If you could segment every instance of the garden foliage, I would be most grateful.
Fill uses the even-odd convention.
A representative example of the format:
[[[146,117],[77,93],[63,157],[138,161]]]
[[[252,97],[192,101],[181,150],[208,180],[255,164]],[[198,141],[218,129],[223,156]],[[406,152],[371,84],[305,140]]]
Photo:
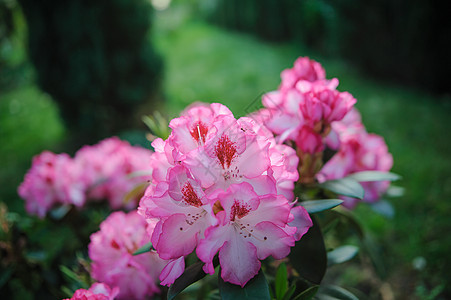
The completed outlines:
[[[108,136],[130,126],[131,118],[137,106],[143,105],[155,93],[159,83],[162,64],[160,57],[156,54],[148,38],[151,23],[152,9],[150,3],[144,0],[82,1],[65,1],[49,0],[39,1],[19,0],[28,25],[28,43],[31,59],[36,69],[38,82],[42,89],[50,94],[58,104],[64,120],[70,129],[97,138]]]
[[[448,51],[451,40],[449,36],[450,24],[447,19],[445,3],[436,1],[407,1],[373,0],[369,1],[345,0],[250,0],[246,1],[228,0],[216,0],[214,8],[209,9],[207,14],[212,22],[228,28],[252,33],[262,38],[275,41],[286,40],[295,40],[326,55],[343,57],[355,63],[367,72],[384,79],[393,79],[414,86],[418,86],[441,93],[450,91],[446,78],[445,70],[442,65],[450,62]],[[207,1],[198,1],[202,4]]]

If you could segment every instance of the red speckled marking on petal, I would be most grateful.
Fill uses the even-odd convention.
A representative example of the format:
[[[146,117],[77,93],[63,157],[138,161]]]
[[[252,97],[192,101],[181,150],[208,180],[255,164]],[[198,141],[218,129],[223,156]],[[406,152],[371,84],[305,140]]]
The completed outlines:
[[[195,123],[190,132],[191,136],[199,143],[205,143],[206,140],[206,136],[208,132],[208,127],[203,122],[199,121],[200,122]]]
[[[231,208],[231,215],[230,219],[231,221],[235,221],[235,217],[241,218],[245,216],[249,213],[250,209],[247,205],[245,205],[241,204],[236,201],[235,201]]]
[[[196,207],[200,207],[202,204],[202,203],[198,196],[195,192],[192,186],[189,182],[187,182],[182,189],[183,200],[188,204]]]
[[[219,160],[223,169],[229,168],[237,152],[236,143],[232,142],[227,135],[223,135],[218,141],[215,147],[215,154]]]

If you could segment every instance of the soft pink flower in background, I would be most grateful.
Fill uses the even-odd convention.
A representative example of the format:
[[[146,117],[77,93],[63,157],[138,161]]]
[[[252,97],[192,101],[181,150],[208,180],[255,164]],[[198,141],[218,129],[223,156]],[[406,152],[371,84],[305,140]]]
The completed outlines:
[[[323,138],[329,134],[331,123],[342,119],[353,106],[356,101],[349,93],[337,91],[338,79],[325,80],[325,72],[319,63],[302,56],[295,63],[293,68],[285,70],[281,73],[282,82],[278,90],[267,93],[263,96],[262,101],[265,108],[257,113],[269,129],[276,134],[278,142],[283,142],[286,140],[299,141],[299,135],[301,130],[307,126],[309,131],[314,132]],[[311,146],[305,147],[311,149]]]
[[[135,211],[129,213],[117,212],[112,213],[106,220],[101,223],[99,231],[91,235],[91,242],[89,245],[89,256],[92,261],[92,267],[91,276],[97,281],[106,283],[111,286],[118,286],[120,289],[117,299],[141,299],[159,292],[158,283],[158,278],[162,270],[166,266],[167,262],[158,257],[157,253],[152,251],[134,256],[133,253],[151,240],[146,228],[147,224],[145,219]]]
[[[71,204],[78,206],[82,206],[86,199],[85,195],[86,185],[82,178],[83,170],[66,154],[55,154],[45,150],[44,152],[34,157],[32,163],[32,167],[25,176],[24,182],[19,186],[18,191],[19,195],[25,200],[25,205],[26,209],[29,214],[34,214],[42,218],[54,205]]]
[[[104,283],[94,283],[88,290],[84,289],[79,289],[74,293],[73,297],[69,299],[64,300],[114,300],[119,293],[119,288],[117,287],[111,288]]]
[[[83,206],[87,201],[100,200],[107,200],[111,208],[116,209],[122,208],[130,210],[137,207],[139,193],[134,197],[127,198],[127,193],[140,184],[146,184],[151,178],[151,151],[140,147],[132,147],[129,143],[115,137],[104,140],[93,146],[85,146],[78,151],[74,159],[65,154],[55,154],[46,150],[33,158],[32,166],[25,176],[24,181],[18,188],[18,193],[25,201],[25,206],[28,213],[36,215],[42,218],[51,208],[63,205],[73,205],[79,207]]]
[[[125,195],[137,184],[150,179],[150,161],[151,151],[140,147],[131,146],[128,142],[113,137],[104,140],[93,146],[85,146],[77,152],[74,159],[76,163],[83,167],[85,176],[84,179],[87,183],[89,187],[88,196],[91,199],[107,199],[111,207],[114,209],[122,208],[131,209],[136,207],[138,199],[132,199],[125,204],[124,199]],[[145,175],[139,176],[133,176],[133,174],[139,174],[141,171]]]
[[[388,148],[383,138],[375,134],[371,134],[367,133],[364,126],[361,122],[360,114],[356,110],[352,110],[341,122],[337,122],[333,124],[333,130],[338,134],[340,146],[337,153],[326,163],[318,174],[317,177],[320,182],[327,180],[339,179],[356,172],[365,171],[390,171],[393,165],[393,156],[388,152]],[[364,202],[376,202],[386,191],[390,184],[388,181],[380,181],[376,182],[361,182],[365,190]],[[344,206],[349,208],[353,208],[359,200],[347,197],[342,197],[345,201]]]
[[[311,81],[324,80],[326,75],[324,69],[321,64],[313,60],[311,60],[307,57],[299,57],[294,63],[294,67],[290,69],[286,69],[281,72],[281,77],[282,81],[278,89],[284,91],[282,90],[290,89],[296,86],[297,82],[301,80],[306,81]]]

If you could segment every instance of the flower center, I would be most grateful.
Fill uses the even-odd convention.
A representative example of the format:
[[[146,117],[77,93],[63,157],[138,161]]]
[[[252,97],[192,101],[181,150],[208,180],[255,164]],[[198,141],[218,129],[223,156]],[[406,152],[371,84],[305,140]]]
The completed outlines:
[[[231,208],[231,213],[230,220],[234,222],[236,217],[240,218],[240,219],[248,214],[250,210],[250,208],[249,206],[245,204],[241,204],[237,201],[235,201]]]
[[[208,132],[208,128],[203,122],[199,121],[196,123],[195,123],[190,132],[191,135],[198,143],[203,144],[204,144],[206,140],[206,136]]]
[[[189,182],[186,182],[184,186],[181,191],[183,196],[182,197],[184,201],[188,204],[193,206],[198,207],[202,206],[202,203],[198,196],[195,192],[192,186]]]
[[[220,139],[218,141],[215,147],[215,154],[217,157],[223,169],[229,168],[231,164],[233,159],[235,158],[237,151],[236,147],[236,143],[231,141],[227,135],[222,135]]]

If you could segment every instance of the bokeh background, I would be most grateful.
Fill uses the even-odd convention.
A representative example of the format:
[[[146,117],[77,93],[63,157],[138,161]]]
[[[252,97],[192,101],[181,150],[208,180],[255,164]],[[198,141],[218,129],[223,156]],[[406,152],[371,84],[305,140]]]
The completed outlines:
[[[147,130],[140,117],[159,111],[167,118],[174,117],[193,101],[220,102],[230,107],[236,116],[242,116],[259,107],[262,94],[277,88],[282,70],[290,67],[298,56],[308,56],[318,61],[326,68],[327,78],[337,77],[340,81],[339,90],[353,93],[368,130],[384,137],[394,158],[393,172],[401,174],[404,195],[390,200],[395,211],[379,213],[364,204],[355,209],[355,216],[364,226],[380,259],[379,265],[349,263],[330,269],[326,279],[360,292],[369,299],[451,299],[451,89],[449,84],[451,29],[444,1],[339,0],[112,0],[108,1],[0,0],[0,224],[2,228],[0,239],[0,295],[15,295],[16,299],[29,299],[59,295],[60,287],[72,274],[60,266],[71,262],[58,259],[82,244],[70,229],[28,217],[16,191],[34,156],[44,150],[72,153],[83,145],[114,135],[148,148],[151,144],[144,138]],[[101,213],[87,216],[98,223],[106,216]],[[38,233],[25,238],[27,232]]]

